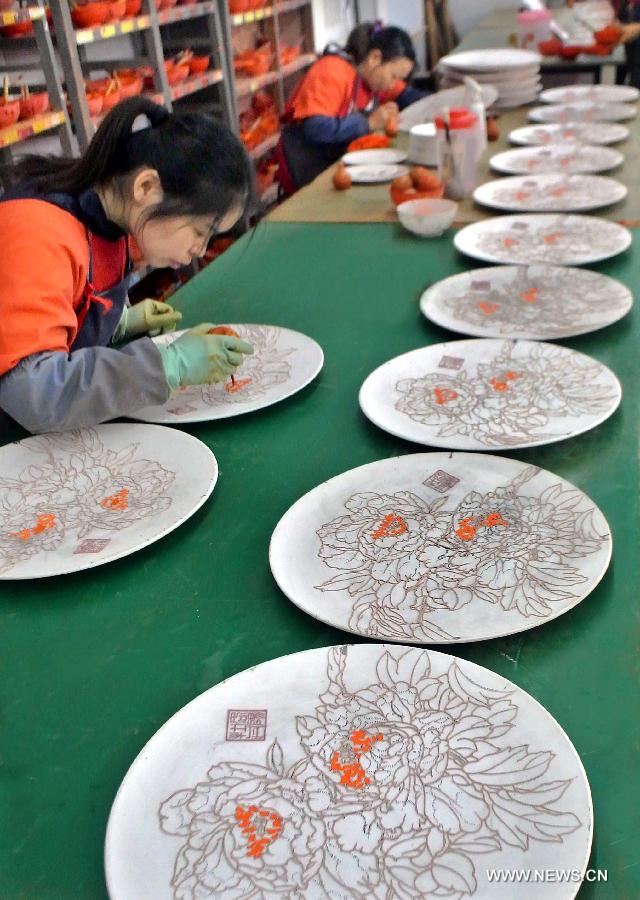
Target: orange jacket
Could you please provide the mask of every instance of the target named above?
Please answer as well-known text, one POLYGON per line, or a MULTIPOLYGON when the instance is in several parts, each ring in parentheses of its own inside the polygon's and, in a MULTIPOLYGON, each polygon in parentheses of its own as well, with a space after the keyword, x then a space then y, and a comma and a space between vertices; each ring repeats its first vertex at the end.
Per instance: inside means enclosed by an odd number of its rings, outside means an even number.
MULTIPOLYGON (((79 329, 77 311, 83 302, 88 278, 89 246, 86 227, 72 214, 46 201, 34 199, 20 199, 0 202, 0 232, 3 236, 3 258, 0 285, 0 376, 14 368, 20 360, 32 354, 47 351, 69 352, 79 329)), ((93 234, 93 286, 96 292, 106 291, 121 280, 126 251, 124 238, 114 246, 93 234)))
POLYGON ((301 121, 312 116, 344 117, 353 112, 366 110, 373 100, 383 103, 396 99, 407 86, 401 81, 396 82, 392 89, 383 93, 373 93, 358 75, 357 68, 343 57, 337 55, 327 54, 315 62, 298 86, 289 102, 285 111, 285 119, 289 121, 301 121))

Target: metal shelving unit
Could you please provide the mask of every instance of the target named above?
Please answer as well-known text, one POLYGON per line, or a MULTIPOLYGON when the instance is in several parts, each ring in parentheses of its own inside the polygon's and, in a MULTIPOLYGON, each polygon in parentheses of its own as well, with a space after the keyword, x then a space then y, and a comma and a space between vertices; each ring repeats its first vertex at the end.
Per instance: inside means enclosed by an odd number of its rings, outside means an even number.
POLYGON ((232 93, 229 81, 228 57, 224 49, 224 35, 220 12, 219 0, 205 0, 197 3, 158 10, 154 0, 143 0, 143 10, 139 16, 93 28, 75 29, 67 0, 50 0, 57 42, 79 145, 82 150, 88 145, 102 117, 90 117, 84 83, 86 72, 113 68, 114 61, 90 59, 86 53, 87 47, 116 38, 127 36, 135 42, 134 59, 127 59, 125 65, 132 68, 144 63, 154 71, 154 89, 148 95, 171 110, 175 101, 214 86, 220 86, 217 107, 225 120, 232 126, 236 119, 232 93), (165 68, 164 29, 172 25, 200 19, 205 21, 206 43, 214 68, 176 85, 169 85, 165 68))
MULTIPOLYGON (((19 121, 0 130, 0 154, 11 154, 11 148, 16 149, 25 141, 49 131, 57 131, 64 152, 68 155, 77 154, 77 143, 72 131, 67 111, 63 89, 56 61, 52 38, 44 7, 39 4, 30 7, 0 12, 0 28, 30 21, 40 60, 39 66, 35 67, 43 72, 43 84, 49 96, 50 111, 27 120, 19 121)), ((6 63, 0 67, 3 72, 15 71, 16 66, 6 63)), ((13 38, 3 38, 3 46, 13 46, 13 38)))
MULTIPOLYGON (((86 97, 85 79, 98 73, 147 65, 153 70, 153 88, 144 94, 169 109, 185 98, 191 98, 189 107, 204 108, 222 117, 237 134, 240 130, 240 112, 258 91, 266 88, 273 93, 277 114, 282 112, 293 84, 287 80, 315 62, 311 0, 286 0, 240 15, 231 15, 226 0, 201 0, 158 10, 155 0, 143 0, 139 15, 89 28, 74 28, 68 0, 50 0, 52 27, 50 31, 42 0, 34 0, 34 6, 0 14, 0 26, 31 20, 34 32, 19 39, 0 40, 3 47, 32 49, 35 38, 40 61, 4 66, 8 71, 42 71, 51 103, 51 112, 0 130, 0 154, 33 136, 57 130, 65 153, 74 156, 86 148, 105 115, 91 117, 86 97), (266 29, 275 55, 272 70, 256 77, 236 78, 234 64, 235 39, 244 33, 245 41, 251 40, 251 27, 266 29), (165 62, 186 46, 211 56, 211 68, 174 85, 168 83, 165 62), (115 60, 113 50, 95 50, 111 40, 128 38, 126 59, 115 60), (301 54, 288 64, 282 64, 281 52, 287 43, 301 47, 301 54)), ((268 137, 248 152, 257 166, 272 153, 280 137, 279 132, 268 137)), ((262 194, 263 205, 276 202, 278 186, 270 185, 262 194)), ((149 272, 143 265, 135 273, 138 279, 149 272)))
MULTIPOLYGON (((265 89, 272 93, 278 115, 283 113, 292 86, 288 79, 297 73, 301 73, 316 61, 311 4, 311 0, 285 0, 245 13, 232 14, 228 9, 226 0, 222 0, 222 16, 226 34, 225 41, 229 57, 229 68, 235 103, 237 129, 241 111, 250 105, 253 95, 265 89), (274 62, 270 71, 250 77, 235 74, 234 57, 238 49, 256 40, 258 36, 270 42, 274 55, 274 62), (286 43, 292 41, 302 49, 300 55, 289 63, 282 64, 282 51, 286 43)), ((257 165, 273 151, 281 134, 277 131, 248 152, 257 165)), ((277 191, 271 186, 261 195, 263 203, 275 202, 277 191)))

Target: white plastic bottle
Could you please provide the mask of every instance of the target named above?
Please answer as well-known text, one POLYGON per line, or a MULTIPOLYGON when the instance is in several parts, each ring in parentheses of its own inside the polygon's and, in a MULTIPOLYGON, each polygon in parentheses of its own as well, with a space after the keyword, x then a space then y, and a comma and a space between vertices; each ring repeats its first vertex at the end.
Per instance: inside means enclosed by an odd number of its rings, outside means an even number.
POLYGON ((464 79, 466 99, 466 105, 471 112, 477 116, 477 125, 475 130, 477 135, 477 158, 478 160, 488 145, 486 118, 486 109, 484 103, 481 85, 472 78, 468 76, 464 79))

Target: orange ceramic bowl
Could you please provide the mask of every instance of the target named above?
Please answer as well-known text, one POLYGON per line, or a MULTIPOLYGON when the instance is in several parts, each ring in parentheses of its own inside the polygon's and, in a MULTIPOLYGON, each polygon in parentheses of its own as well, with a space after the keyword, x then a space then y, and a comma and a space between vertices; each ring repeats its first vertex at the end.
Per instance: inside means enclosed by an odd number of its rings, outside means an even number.
POLYGON ((103 94, 97 93, 87 93, 86 97, 90 116, 95 117, 99 115, 102 111, 104 98, 103 94))
POLYGON ((209 68, 210 58, 207 54, 206 56, 194 56, 189 61, 189 70, 192 75, 203 73, 209 68))
POLYGON ((103 101, 102 112, 107 112, 117 105, 121 98, 120 90, 115 90, 108 94, 105 93, 103 96, 103 101))
POLYGON ((182 64, 177 66, 173 64, 167 71, 167 78, 170 85, 175 85, 185 80, 189 75, 189 64, 182 64))
POLYGON ((104 95, 110 83, 110 78, 108 78, 93 80, 87 80, 85 83, 85 88, 88 93, 95 93, 104 95))
POLYGON ((18 38, 33 33, 33 26, 31 21, 27 20, 8 25, 0 28, 0 34, 2 37, 13 38, 18 38))
POLYGON ((49 98, 48 93, 44 92, 30 94, 28 98, 20 99, 20 109, 19 118, 22 120, 30 119, 43 114, 49 109, 49 98))
POLYGON ((111 13, 111 3, 104 0, 96 0, 81 6, 77 6, 71 10, 71 16, 73 24, 78 28, 91 28, 102 24, 107 21, 111 13))
POLYGON ((127 0, 111 0, 108 21, 120 21, 126 14, 126 10, 127 0))
POLYGON ((119 93, 120 99, 124 99, 138 95, 142 92, 143 86, 143 79, 139 74, 135 73, 135 74, 118 75, 118 79, 120 83, 119 93))
POLYGON ((20 101, 16 100, 9 100, 7 103, 4 99, 0 99, 0 129, 11 126, 17 122, 20 114, 20 101))

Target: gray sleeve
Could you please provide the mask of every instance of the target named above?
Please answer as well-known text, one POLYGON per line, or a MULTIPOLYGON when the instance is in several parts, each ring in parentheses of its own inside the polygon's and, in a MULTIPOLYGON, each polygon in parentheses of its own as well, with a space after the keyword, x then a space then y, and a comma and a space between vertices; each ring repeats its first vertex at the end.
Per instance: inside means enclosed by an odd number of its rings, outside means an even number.
POLYGON ((105 347, 84 348, 67 354, 59 351, 38 353, 25 358, 13 369, 0 378, 0 407, 27 430, 33 433, 63 430, 96 424, 116 417, 130 414, 145 406, 164 403, 170 396, 160 353, 151 340, 145 336, 120 349, 105 347))

